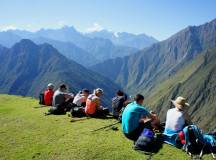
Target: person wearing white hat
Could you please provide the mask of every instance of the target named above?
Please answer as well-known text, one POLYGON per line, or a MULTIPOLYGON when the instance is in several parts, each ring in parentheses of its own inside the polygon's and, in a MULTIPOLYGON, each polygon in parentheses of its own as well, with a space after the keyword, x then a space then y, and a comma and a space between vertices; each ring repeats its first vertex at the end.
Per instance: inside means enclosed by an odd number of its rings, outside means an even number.
POLYGON ((50 82, 47 86, 47 88, 44 93, 44 101, 45 105, 50 106, 52 106, 52 100, 54 93, 54 85, 51 83, 50 82))
POLYGON ((170 144, 175 145, 174 138, 176 134, 177 136, 179 132, 183 130, 183 128, 187 125, 192 124, 191 119, 187 112, 190 106, 190 104, 186 102, 186 100, 185 98, 180 96, 181 97, 177 97, 176 100, 171 100, 171 101, 174 106, 174 108, 170 109, 167 111, 166 122, 165 126, 164 135, 167 137, 172 137, 171 139, 167 139, 164 141, 170 144))

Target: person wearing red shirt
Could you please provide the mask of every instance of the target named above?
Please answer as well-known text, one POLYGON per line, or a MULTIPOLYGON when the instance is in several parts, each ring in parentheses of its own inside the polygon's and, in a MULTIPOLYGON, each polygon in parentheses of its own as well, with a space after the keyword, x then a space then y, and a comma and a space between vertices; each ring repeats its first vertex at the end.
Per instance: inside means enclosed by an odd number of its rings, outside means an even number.
POLYGON ((45 105, 50 106, 52 106, 52 101, 54 93, 54 85, 51 83, 49 83, 47 87, 47 90, 45 90, 44 95, 44 99, 45 105))

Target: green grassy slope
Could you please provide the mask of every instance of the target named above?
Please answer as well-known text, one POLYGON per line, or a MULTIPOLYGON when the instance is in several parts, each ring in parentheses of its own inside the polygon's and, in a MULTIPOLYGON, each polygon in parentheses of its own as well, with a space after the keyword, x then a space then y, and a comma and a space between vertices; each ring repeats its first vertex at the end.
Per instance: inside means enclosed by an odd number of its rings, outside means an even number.
MULTIPOLYGON (((58 160, 62 159, 67 160, 67 159, 74 160, 72 159, 85 160, 96 159, 100 160, 111 159, 120 160, 122 159, 141 160, 149 158, 149 156, 137 152, 132 149, 132 142, 126 139, 121 132, 120 125, 118 125, 119 131, 107 130, 108 131, 103 130, 96 132, 90 132, 93 130, 116 121, 111 119, 107 120, 95 119, 73 119, 78 121, 70 122, 71 118, 66 115, 58 116, 44 116, 44 112, 49 108, 45 107, 41 108, 36 100, 31 98, 25 98, 14 96, 0 95, 0 125, 1 123, 0 132, 0 160, 35 159, 49 159, 58 160)), ((151 159, 165 160, 170 159, 181 160, 190 159, 185 153, 168 145, 164 145, 160 152, 152 156, 151 159)), ((211 159, 211 156, 204 156, 204 159, 211 159)))
POLYGON ((215 82, 216 74, 216 48, 208 49, 201 53, 190 63, 186 65, 175 74, 165 81, 162 82, 152 89, 151 93, 147 96, 146 103, 148 104, 158 112, 164 119, 166 114, 166 113, 170 106, 170 100, 175 98, 181 95, 187 98, 191 106, 189 110, 194 122, 195 122, 203 129, 207 131, 213 130, 216 126, 215 97, 216 99, 216 80, 215 82))

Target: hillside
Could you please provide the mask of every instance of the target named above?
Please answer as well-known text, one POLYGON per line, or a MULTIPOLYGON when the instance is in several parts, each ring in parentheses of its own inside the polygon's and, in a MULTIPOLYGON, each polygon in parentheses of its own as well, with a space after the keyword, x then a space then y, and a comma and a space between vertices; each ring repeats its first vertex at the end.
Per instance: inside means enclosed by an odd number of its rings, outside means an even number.
POLYGON ((189 27, 181 31, 164 41, 153 45, 134 55, 123 58, 119 58, 107 61, 103 63, 94 66, 92 69, 109 78, 116 82, 133 95, 139 92, 144 94, 148 104, 154 109, 165 119, 166 112, 170 105, 170 100, 176 98, 176 96, 183 95, 187 98, 192 105, 190 112, 195 122, 200 125, 203 129, 207 130, 215 128, 216 117, 215 104, 214 100, 216 95, 215 86, 216 86, 215 79, 216 71, 215 58, 216 54, 215 49, 210 49, 216 46, 216 19, 210 22, 200 26, 189 27))
POLYGON ((175 98, 176 96, 181 95, 188 98, 188 100, 191 105, 189 112, 193 118, 193 121, 200 125, 199 126, 207 131, 211 131, 211 129, 216 129, 216 112, 215 108, 216 102, 215 103, 216 95, 216 80, 215 82, 216 76, 216 48, 212 48, 205 51, 201 53, 192 61, 167 80, 159 84, 151 91, 150 95, 146 95, 147 103, 159 113, 161 117, 165 118, 166 113, 170 106, 170 100, 175 98))
MULTIPOLYGON (((118 125, 119 131, 107 130, 108 131, 103 130, 96 132, 90 132, 93 130, 115 122, 114 120, 108 119, 104 120, 100 119, 77 119, 73 118, 74 122, 70 122, 71 118, 66 115, 58 116, 44 116, 44 112, 48 111, 46 107, 39 106, 37 101, 35 99, 4 95, 0 95, 0 125, 1 123, 0 132, 0 160, 9 160, 20 159, 27 160, 32 159, 49 160, 53 159, 58 160, 72 160, 76 159, 83 160, 88 160, 92 159, 99 160, 126 160, 139 160, 144 159, 165 160, 169 159, 184 160, 190 159, 184 152, 167 145, 163 145, 163 148, 156 154, 151 157, 132 150, 132 143, 125 138, 121 132, 120 125, 118 125)), ((210 160, 212 156, 208 155, 203 157, 204 160, 210 160)))
POLYGON ((191 26, 177 33, 168 39, 164 41, 155 44, 135 54, 122 58, 118 58, 109 60, 99 64, 92 67, 92 71, 93 70, 109 78, 114 81, 133 94, 139 91, 143 91, 147 93, 156 85, 165 79, 174 74, 185 64, 189 62, 195 58, 199 53, 208 48, 216 46, 216 19, 212 21, 204 24, 200 26, 191 26))
POLYGON ((97 60, 95 56, 94 56, 70 42, 65 42, 54 40, 44 38, 40 37, 41 38, 33 38, 32 41, 36 42, 34 43, 40 44, 47 43, 51 45, 55 48, 62 54, 66 57, 82 65, 87 67, 92 65, 100 61, 98 60, 97 60))
POLYGON ((109 101, 115 93, 115 91, 120 88, 115 84, 106 78, 102 76, 87 69, 73 61, 68 59, 60 54, 55 48, 48 44, 37 45, 29 40, 25 39, 17 43, 10 49, 5 49, 0 52, 0 66, 1 70, 0 75, 0 93, 17 94, 15 95, 31 96, 38 97, 39 93, 44 89, 45 89, 47 84, 51 82, 57 86, 61 83, 66 83, 69 87, 70 91, 77 92, 83 88, 88 88, 92 90, 99 87, 103 88, 105 92, 105 105, 108 105, 109 101))

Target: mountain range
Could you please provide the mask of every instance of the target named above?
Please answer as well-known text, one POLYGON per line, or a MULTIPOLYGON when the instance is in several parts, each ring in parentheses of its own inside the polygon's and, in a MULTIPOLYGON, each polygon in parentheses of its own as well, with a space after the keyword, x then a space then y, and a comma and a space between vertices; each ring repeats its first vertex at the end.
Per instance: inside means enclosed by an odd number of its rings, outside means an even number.
POLYGON ((138 35, 133 35, 126 33, 114 33, 103 30, 99 32, 87 33, 84 34, 76 31, 73 27, 65 27, 61 29, 43 29, 34 33, 26 31, 17 30, 4 32, 0 32, 0 50, 0 65, 1 69, 0 78, 0 92, 4 93, 37 96, 40 91, 44 89, 46 84, 51 81, 56 84, 63 82, 67 83, 70 87, 72 91, 77 91, 84 87, 91 89, 95 88, 99 86, 105 89, 105 105, 109 102, 114 93, 118 88, 122 88, 132 95, 137 93, 141 93, 145 95, 145 101, 148 107, 156 111, 160 116, 162 121, 165 120, 166 111, 171 107, 170 100, 175 98, 180 95, 186 97, 191 106, 188 113, 192 116, 194 122, 207 131, 216 127, 216 112, 215 108, 216 88, 216 83, 215 79, 216 67, 215 63, 216 57, 216 18, 212 21, 199 26, 190 26, 178 32, 166 40, 160 42, 150 41, 152 43, 142 48, 144 40, 138 35), (27 38, 32 40, 22 40, 16 44, 21 38, 27 38), (14 45, 10 48, 5 48, 12 45, 14 45), (84 66, 91 69, 87 69, 84 66))
POLYGON ((86 35, 92 38, 100 38, 109 39, 113 44, 118 45, 124 46, 128 46, 133 48, 142 49, 151 45, 159 41, 156 40, 156 39, 150 36, 143 34, 138 34, 138 35, 125 32, 114 32, 106 30, 100 30, 102 31, 98 31, 87 33, 86 34, 86 35))
MULTIPOLYGON (((167 84, 163 91, 156 89, 164 86, 163 82, 171 79, 176 76, 178 77, 178 73, 182 70, 183 67, 187 66, 193 61, 204 51, 216 46, 216 19, 212 21, 199 26, 190 26, 177 33, 166 40, 155 44, 140 51, 135 54, 121 58, 112 59, 96 65, 92 67, 92 70, 96 71, 101 74, 114 81, 127 90, 129 93, 134 94, 138 92, 142 93, 146 96, 146 100, 151 107, 157 110, 164 120, 168 102, 170 102, 170 97, 174 98, 182 93, 182 94, 186 96, 191 104, 196 105, 191 107, 190 114, 193 115, 195 121, 202 125, 206 130, 210 126, 216 127, 215 123, 216 119, 215 115, 216 111, 213 108, 216 104, 215 102, 208 102, 210 94, 213 98, 216 94, 215 88, 215 83, 212 79, 212 73, 214 73, 216 69, 214 63, 211 59, 205 61, 207 64, 211 62, 213 69, 208 71, 208 67, 199 67, 189 75, 187 83, 178 88, 178 83, 184 80, 184 74, 177 80, 176 85, 167 84), (198 88, 201 86, 205 89, 206 84, 212 88, 205 92, 207 95, 203 94, 201 89, 198 88), (202 110, 199 111, 200 115, 196 116, 196 109, 202 106, 202 110), (167 91, 176 86, 175 94, 171 94, 172 92, 167 91), (210 78, 202 77, 205 71, 206 69, 206 74, 210 74, 210 78), (206 118, 208 112, 211 112, 213 110, 210 117, 206 118), (211 110, 209 111, 206 106, 210 106, 211 110), (197 80, 196 83, 190 79, 197 80), (157 96, 162 97, 162 99, 158 99, 157 96), (151 96, 153 92, 156 96, 151 96), (205 117, 201 113, 205 113, 205 117), (208 122, 212 124, 207 125, 208 122), (197 96, 201 94, 201 97, 197 96), (166 96, 163 94, 167 93, 166 96), (186 86, 189 88, 184 88, 186 86)), ((215 54, 215 50, 212 50, 211 57, 213 58, 215 54)), ((186 67, 187 72, 193 68, 186 67)))
POLYGON ((23 30, 11 30, 0 32, 0 42, 3 46, 10 47, 22 39, 30 39, 37 43, 37 44, 41 44, 45 42, 50 44, 54 46, 61 53, 67 57, 87 67, 98 63, 108 59, 130 55, 136 52, 141 48, 147 47, 156 42, 154 38, 147 36, 144 34, 137 35, 126 33, 119 33, 120 37, 114 39, 111 35, 115 34, 104 30, 106 32, 110 34, 110 36, 103 35, 98 33, 99 32, 94 32, 87 34, 82 33, 77 31, 74 27, 65 26, 65 27, 58 29, 42 29, 36 32, 31 32, 23 30), (101 35, 99 36, 92 36, 94 35, 101 35))
POLYGON ((0 66, 1 70, 0 75, 0 93, 17 94, 15 95, 31 96, 38 97, 39 93, 45 89, 47 84, 51 82, 57 86, 61 83, 65 83, 69 86, 70 92, 71 90, 74 94, 83 88, 88 88, 92 90, 98 87, 104 88, 105 94, 105 98, 104 105, 109 105, 111 97, 115 94, 115 91, 120 88, 111 81, 96 73, 87 69, 73 61, 68 59, 62 55, 54 48, 48 44, 37 45, 30 40, 26 39, 23 39, 10 48, 0 47, 0 66))

